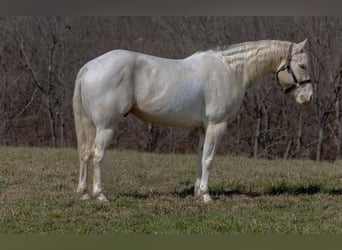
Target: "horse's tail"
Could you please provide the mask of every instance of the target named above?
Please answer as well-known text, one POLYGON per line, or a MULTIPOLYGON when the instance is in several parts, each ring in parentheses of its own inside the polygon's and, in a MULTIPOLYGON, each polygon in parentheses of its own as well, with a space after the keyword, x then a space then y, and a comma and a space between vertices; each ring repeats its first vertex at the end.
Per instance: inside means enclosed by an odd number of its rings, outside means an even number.
POLYGON ((75 86, 73 98, 73 110, 74 114, 75 128, 77 139, 77 146, 80 158, 82 159, 84 157, 90 159, 92 152, 92 146, 93 146, 96 133, 96 130, 94 125, 86 113, 82 101, 81 89, 82 75, 82 68, 78 74, 75 82, 75 86))

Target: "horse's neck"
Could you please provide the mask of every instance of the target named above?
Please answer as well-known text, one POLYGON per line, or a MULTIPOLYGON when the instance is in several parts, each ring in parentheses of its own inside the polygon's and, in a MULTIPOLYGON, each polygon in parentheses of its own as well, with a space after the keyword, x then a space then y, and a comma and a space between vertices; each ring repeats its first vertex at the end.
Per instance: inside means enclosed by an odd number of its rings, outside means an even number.
POLYGON ((236 77, 240 75, 241 80, 245 86, 245 88, 248 88, 259 82, 262 78, 271 73, 275 73, 282 59, 286 56, 289 45, 289 42, 277 41, 263 41, 259 42, 255 42, 245 43, 235 47, 222 51, 222 56, 224 60, 232 71, 236 73, 236 77))

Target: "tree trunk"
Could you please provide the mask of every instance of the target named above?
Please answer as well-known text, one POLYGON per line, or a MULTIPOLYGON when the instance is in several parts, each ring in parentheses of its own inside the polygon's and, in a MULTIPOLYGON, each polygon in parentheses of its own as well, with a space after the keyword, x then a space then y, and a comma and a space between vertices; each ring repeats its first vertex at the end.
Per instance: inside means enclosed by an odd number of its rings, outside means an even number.
POLYGON ((292 140, 289 140, 287 144, 287 146, 284 154, 283 159, 287 160, 289 158, 291 146, 292 144, 292 140))
POLYGON ((255 159, 258 155, 258 151, 260 139, 260 135, 261 125, 262 119, 261 121, 262 116, 261 111, 261 107, 259 94, 257 92, 256 97, 257 101, 257 105, 256 109, 257 117, 255 131, 254 143, 253 152, 253 156, 255 159))
POLYGON ((316 157, 316 161, 320 161, 321 159, 322 152, 322 148, 324 136, 324 124, 321 122, 319 126, 319 133, 317 145, 316 157))
POLYGON ((269 153, 269 149, 272 148, 268 146, 273 142, 271 142, 269 134, 270 134, 270 128, 269 113, 267 108, 263 105, 264 106, 263 110, 264 126, 263 133, 264 151, 265 156, 268 157, 270 152, 269 153))
POLYGON ((59 118, 59 139, 60 137, 59 142, 59 146, 64 147, 66 146, 65 141, 65 125, 64 112, 62 111, 60 111, 59 118))
POLYGON ((159 128, 156 126, 150 123, 148 125, 149 141, 146 148, 147 151, 152 152, 156 149, 157 143, 157 141, 159 137, 159 128))
POLYGON ((297 155, 300 154, 302 141, 303 132, 302 121, 302 109, 300 109, 300 112, 298 118, 298 123, 297 121, 298 126, 297 130, 296 145, 296 153, 297 155))
POLYGON ((342 122, 340 110, 340 97, 341 97, 340 93, 342 85, 342 70, 339 75, 339 84, 336 90, 335 110, 335 129, 336 133, 334 139, 335 137, 336 151, 336 159, 337 159, 341 158, 342 154, 341 147, 342 149, 342 122))
POLYGON ((254 142, 253 153, 253 157, 256 158, 258 154, 258 151, 260 136, 261 122, 261 118, 259 114, 258 115, 256 123, 255 134, 254 142))
POLYGON ((55 128, 56 126, 56 120, 54 116, 54 113, 50 103, 49 99, 47 99, 46 104, 46 108, 48 115, 49 120, 49 124, 51 140, 51 145, 52 147, 56 147, 57 145, 57 137, 55 128))

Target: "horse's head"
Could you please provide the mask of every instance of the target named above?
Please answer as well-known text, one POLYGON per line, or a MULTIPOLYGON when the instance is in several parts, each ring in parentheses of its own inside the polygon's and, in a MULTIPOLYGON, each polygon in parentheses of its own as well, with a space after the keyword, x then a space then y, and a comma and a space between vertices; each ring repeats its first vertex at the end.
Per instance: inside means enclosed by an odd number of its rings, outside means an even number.
POLYGON ((310 103, 313 98, 313 89, 310 77, 309 76, 309 71, 308 56, 305 50, 305 46, 307 41, 307 39, 302 42, 297 44, 292 42, 289 48, 287 57, 282 60, 277 70, 276 74, 279 82, 282 87, 284 92, 293 94, 297 102, 302 104, 306 104, 310 103))

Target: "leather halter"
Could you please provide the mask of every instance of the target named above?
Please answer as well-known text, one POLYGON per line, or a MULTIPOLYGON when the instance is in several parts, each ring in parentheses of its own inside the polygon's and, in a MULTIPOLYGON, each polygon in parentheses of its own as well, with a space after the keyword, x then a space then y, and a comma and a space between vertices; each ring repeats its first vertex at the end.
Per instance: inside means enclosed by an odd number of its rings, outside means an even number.
POLYGON ((291 67, 292 53, 293 43, 291 43, 289 49, 288 55, 287 56, 286 63, 280 67, 276 73, 277 81, 280 83, 278 75, 281 71, 287 70, 288 73, 291 74, 292 77, 294 82, 291 86, 285 89, 282 89, 282 91, 286 94, 290 93, 290 92, 304 84, 312 82, 311 81, 311 79, 304 80, 299 82, 296 76, 291 67))

